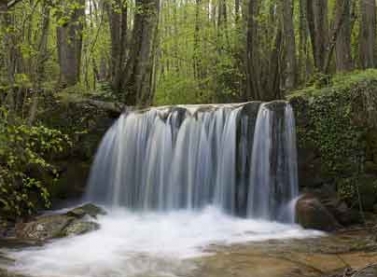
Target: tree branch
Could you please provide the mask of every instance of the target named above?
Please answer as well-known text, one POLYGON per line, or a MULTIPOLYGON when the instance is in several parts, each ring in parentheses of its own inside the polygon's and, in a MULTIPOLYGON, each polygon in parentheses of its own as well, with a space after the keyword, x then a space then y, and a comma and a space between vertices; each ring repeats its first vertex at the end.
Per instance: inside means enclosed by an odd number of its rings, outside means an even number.
POLYGON ((10 1, 9 1, 7 5, 8 9, 10 9, 16 5, 18 3, 22 1, 23 0, 12 0, 10 1))

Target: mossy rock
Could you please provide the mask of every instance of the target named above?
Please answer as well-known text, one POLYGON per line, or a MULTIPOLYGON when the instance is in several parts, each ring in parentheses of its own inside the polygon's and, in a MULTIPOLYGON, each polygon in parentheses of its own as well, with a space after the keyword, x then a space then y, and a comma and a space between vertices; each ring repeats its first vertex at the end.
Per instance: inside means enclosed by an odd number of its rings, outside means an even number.
POLYGON ((319 88, 314 86, 298 91, 288 97, 290 102, 294 109, 296 117, 300 183, 303 188, 309 186, 317 188, 327 184, 337 187, 339 196, 354 207, 358 200, 356 187, 360 187, 362 192, 363 204, 370 211, 375 194, 363 177, 368 176, 377 180, 377 69, 336 75, 326 87, 319 88), (319 180, 314 183, 310 180, 319 180), (315 157, 311 159, 308 155, 315 157))
POLYGON ((367 149, 366 158, 367 160, 377 164, 377 129, 372 129, 367 131, 366 138, 367 149))
POLYGON ((18 238, 23 239, 39 240, 44 241, 49 239, 61 237, 64 229, 71 223, 76 219, 72 217, 64 215, 48 215, 50 216, 45 216, 37 218, 33 221, 26 223, 16 224, 16 233, 18 238))
POLYGON ((374 210, 374 206, 376 202, 377 198, 377 179, 373 176, 366 176, 362 178, 359 181, 358 185, 362 204, 364 210, 367 211, 372 211, 374 210))
POLYGON ((65 228, 64 229, 61 234, 61 236, 65 237, 68 236, 75 236, 85 234, 94 231, 98 230, 100 227, 100 225, 99 224, 95 222, 91 222, 81 221, 75 220, 77 221, 74 221, 65 228))
POLYGON ((107 214, 106 211, 99 207, 93 204, 89 203, 76 208, 75 208, 70 211, 66 213, 66 215, 78 218, 82 218, 86 216, 89 216, 95 219, 96 219, 98 215, 105 215, 107 214))
POLYGON ((296 220, 298 224, 307 229, 313 229, 331 232, 336 230, 341 227, 337 220, 334 217, 320 201, 316 198, 309 195, 301 197, 297 202, 296 207, 296 220))
POLYGON ((86 204, 63 214, 55 214, 38 217, 31 221, 26 223, 20 223, 16 225, 16 231, 17 239, 37 241, 44 241, 69 236, 84 234, 99 229, 99 224, 95 222, 86 220, 89 218, 95 218, 100 214, 105 214, 104 210, 92 204, 86 204))
POLYGON ((376 163, 373 161, 366 161, 365 164, 365 172, 368 174, 372 174, 377 175, 377 163, 376 163))

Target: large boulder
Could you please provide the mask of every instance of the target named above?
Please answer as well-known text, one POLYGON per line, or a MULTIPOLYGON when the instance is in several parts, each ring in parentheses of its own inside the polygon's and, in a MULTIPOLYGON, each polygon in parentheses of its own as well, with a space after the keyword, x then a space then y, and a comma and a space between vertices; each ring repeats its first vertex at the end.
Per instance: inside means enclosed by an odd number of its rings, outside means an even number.
POLYGON ((63 229, 67 226, 74 220, 74 218, 62 215, 53 215, 51 216, 46 216, 40 217, 30 222, 24 223, 20 223, 16 225, 16 234, 18 238, 22 239, 41 240, 45 240, 53 238, 60 237, 63 229))
POLYGON ((26 223, 20 223, 16 224, 16 235, 17 239, 25 240, 44 241, 51 239, 84 234, 95 230, 99 229, 99 224, 91 220, 101 214, 105 214, 105 211, 95 205, 87 204, 71 210, 63 214, 55 214, 42 216, 38 217, 31 221, 26 223))
POLYGON ((296 208, 296 220, 299 224, 305 228, 309 229, 313 229, 320 230, 328 232, 334 231, 341 227, 339 223, 335 218, 321 202, 317 198, 307 195, 302 197, 297 201, 296 208))

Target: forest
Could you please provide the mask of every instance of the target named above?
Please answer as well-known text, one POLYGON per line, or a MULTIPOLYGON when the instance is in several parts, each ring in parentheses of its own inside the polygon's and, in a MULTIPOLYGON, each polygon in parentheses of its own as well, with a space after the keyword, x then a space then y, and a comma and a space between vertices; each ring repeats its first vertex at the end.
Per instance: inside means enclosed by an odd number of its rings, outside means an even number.
POLYGON ((377 0, 21 0, 0 0, 0 276, 35 277, 234 276, 256 276, 281 277, 344 276, 363 277, 377 270, 377 246, 375 236, 377 227, 377 0), (214 258, 198 258, 195 249, 214 251, 214 258), (190 254, 200 260, 194 271, 186 262, 190 254), (94 251, 91 239, 108 243, 94 251), (223 247, 229 243, 230 259, 225 259, 223 247), (80 255, 87 247, 90 258, 84 261, 80 255), (182 243, 170 248, 164 244, 175 240, 182 243), (60 261, 59 250, 71 253, 60 261), (124 237, 112 231, 124 228, 124 237), (239 250, 232 242, 240 243, 246 250, 239 250), (145 235, 154 227, 157 236, 145 235), (264 262, 275 265, 267 272, 264 262), (206 233, 198 227, 208 223, 206 233), (243 263, 239 253, 244 253, 247 262, 243 263), (292 261, 281 253, 292 253, 292 261), (76 234, 88 239, 78 240, 76 234), (124 250, 126 257, 117 255, 124 250), (264 250, 272 254, 265 257, 264 250))
POLYGON ((147 106, 153 104, 196 103, 282 99, 294 89, 301 88, 316 82, 326 84, 333 74, 375 67, 376 29, 375 0, 353 1, 349 0, 277 1, 270 0, 232 1, 124 1, 118 0, 84 1, 42 1, 2 1, 1 6, 1 56, 1 104, 13 110, 23 107, 23 116, 33 122, 33 112, 30 103, 47 93, 73 92, 79 94, 92 93, 105 96, 132 106, 147 106))

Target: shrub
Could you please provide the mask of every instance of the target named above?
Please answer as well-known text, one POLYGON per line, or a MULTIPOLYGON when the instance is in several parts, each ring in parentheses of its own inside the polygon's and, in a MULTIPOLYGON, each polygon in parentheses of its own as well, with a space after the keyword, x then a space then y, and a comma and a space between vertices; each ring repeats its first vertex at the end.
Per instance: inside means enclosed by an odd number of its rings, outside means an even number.
POLYGON ((38 207, 50 207, 48 187, 58 178, 58 174, 57 170, 50 162, 55 155, 62 152, 71 145, 68 137, 57 130, 47 128, 43 126, 28 126, 21 121, 13 118, 10 123, 7 111, 0 108, 0 211, 0 215, 9 219, 13 219, 33 213, 38 207))

